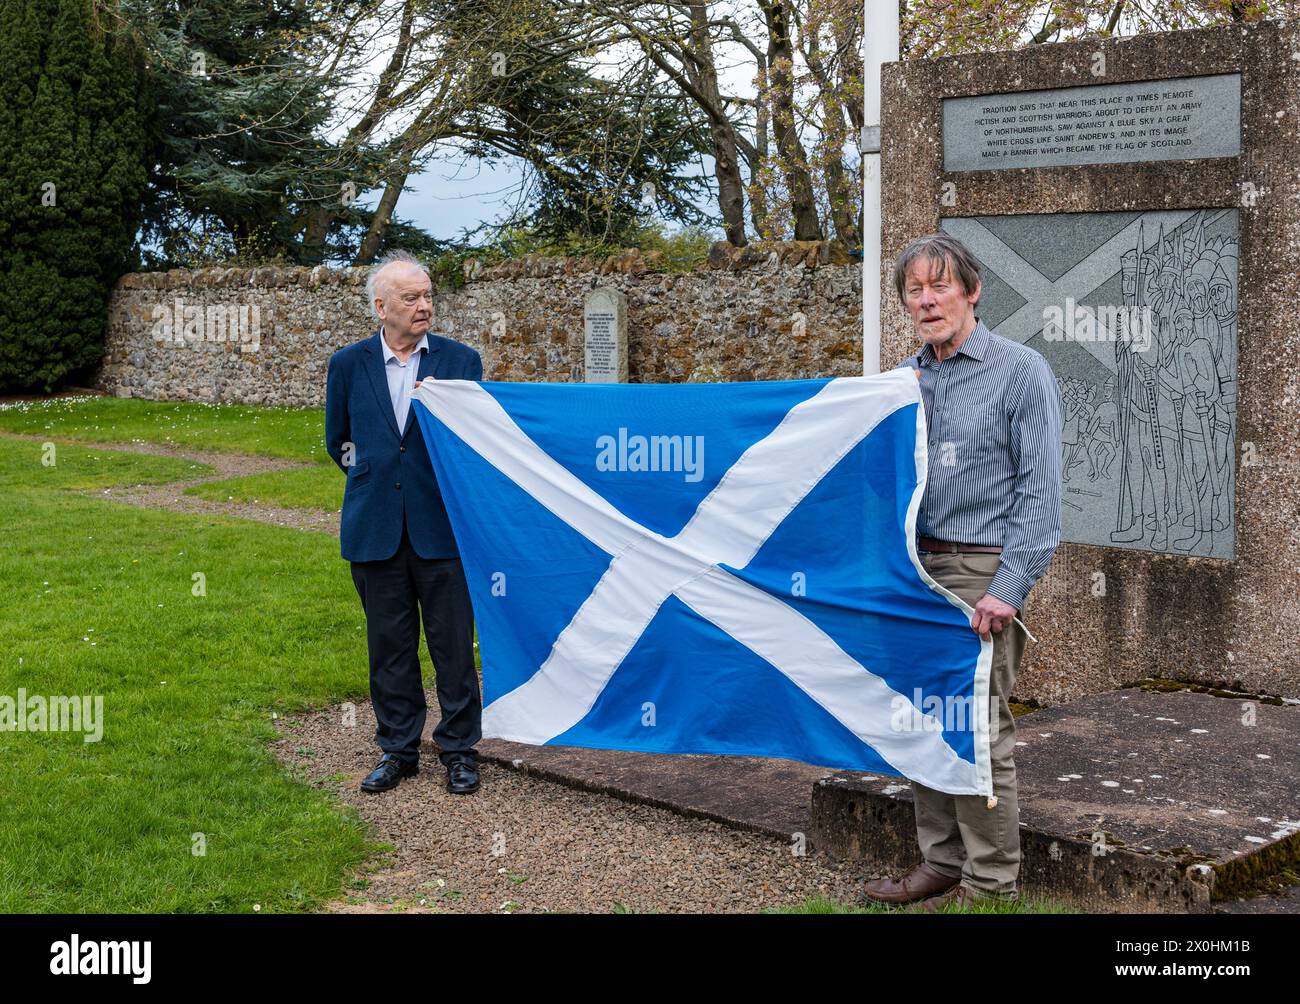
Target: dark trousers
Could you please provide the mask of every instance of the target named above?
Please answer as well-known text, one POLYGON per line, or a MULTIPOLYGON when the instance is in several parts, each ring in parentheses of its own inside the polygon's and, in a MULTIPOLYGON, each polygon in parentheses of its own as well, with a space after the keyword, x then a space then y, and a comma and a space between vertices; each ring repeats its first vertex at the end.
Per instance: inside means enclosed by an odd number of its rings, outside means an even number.
POLYGON ((376 739, 381 750, 416 764, 427 713, 419 656, 420 620, 435 671, 436 690, 442 717, 433 734, 444 766, 456 761, 477 762, 476 744, 481 738, 481 695, 474 663, 472 607, 460 559, 424 559, 414 552, 405 529, 396 554, 387 560, 350 563, 353 579, 366 615, 371 697, 377 720, 376 739))

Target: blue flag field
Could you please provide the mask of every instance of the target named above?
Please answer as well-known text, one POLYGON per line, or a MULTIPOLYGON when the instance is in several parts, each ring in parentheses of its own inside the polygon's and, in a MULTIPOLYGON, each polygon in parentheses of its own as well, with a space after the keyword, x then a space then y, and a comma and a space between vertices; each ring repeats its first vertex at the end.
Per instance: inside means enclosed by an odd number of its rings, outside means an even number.
POLYGON ((988 692, 992 644, 970 630, 970 607, 929 578, 916 556, 915 522, 926 480, 925 418, 914 374, 904 369, 869 377, 722 384, 618 385, 425 381, 412 397, 463 559, 482 648, 485 736, 527 743, 654 752, 782 757, 822 766, 901 776, 952 794, 990 794, 988 692))

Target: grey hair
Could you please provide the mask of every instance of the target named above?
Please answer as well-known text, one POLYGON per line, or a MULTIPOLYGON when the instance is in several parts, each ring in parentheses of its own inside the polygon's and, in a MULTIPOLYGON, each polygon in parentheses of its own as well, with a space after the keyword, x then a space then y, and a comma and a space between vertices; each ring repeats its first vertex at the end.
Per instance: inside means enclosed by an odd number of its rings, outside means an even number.
POLYGON ((387 253, 372 266, 368 274, 366 285, 367 301, 374 318, 379 319, 379 315, 375 305, 375 297, 378 276, 381 270, 388 265, 401 262, 414 265, 429 277, 429 271, 412 253, 402 250, 394 250, 387 253))
POLYGON ((906 304, 905 293, 907 273, 913 262, 923 257, 938 267, 940 276, 945 276, 951 263, 964 292, 971 294, 980 280, 980 271, 978 263, 967 247, 955 237, 946 233, 935 233, 912 240, 901 252, 895 263, 893 277, 899 301, 906 304))

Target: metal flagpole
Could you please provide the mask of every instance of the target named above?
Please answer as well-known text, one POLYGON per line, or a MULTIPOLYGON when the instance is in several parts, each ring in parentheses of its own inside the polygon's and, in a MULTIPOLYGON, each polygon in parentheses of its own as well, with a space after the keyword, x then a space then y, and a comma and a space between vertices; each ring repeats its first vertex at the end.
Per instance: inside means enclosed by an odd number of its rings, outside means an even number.
POLYGON ((880 372, 881 181, 880 158, 881 88, 880 73, 882 64, 899 60, 899 5, 897 0, 864 0, 864 72, 865 114, 860 146, 863 159, 863 374, 870 375, 880 372))

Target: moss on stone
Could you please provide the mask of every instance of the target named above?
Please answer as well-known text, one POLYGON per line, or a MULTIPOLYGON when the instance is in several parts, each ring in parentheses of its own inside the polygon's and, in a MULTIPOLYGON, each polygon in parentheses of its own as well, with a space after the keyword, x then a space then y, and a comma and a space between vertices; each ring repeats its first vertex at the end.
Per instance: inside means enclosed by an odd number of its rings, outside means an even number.
POLYGON ((1279 697, 1254 694, 1232 688, 1228 683, 1221 681, 1208 684, 1190 681, 1161 678, 1146 678, 1140 680, 1128 682, 1121 685, 1120 689, 1138 689, 1146 691, 1165 693, 1186 691, 1235 700, 1252 700, 1281 707, 1285 702, 1279 697))
POLYGON ((1212 897, 1215 901, 1241 898, 1252 895, 1273 891, 1300 881, 1300 833, 1294 833, 1254 853, 1212 866, 1217 874, 1212 897))

